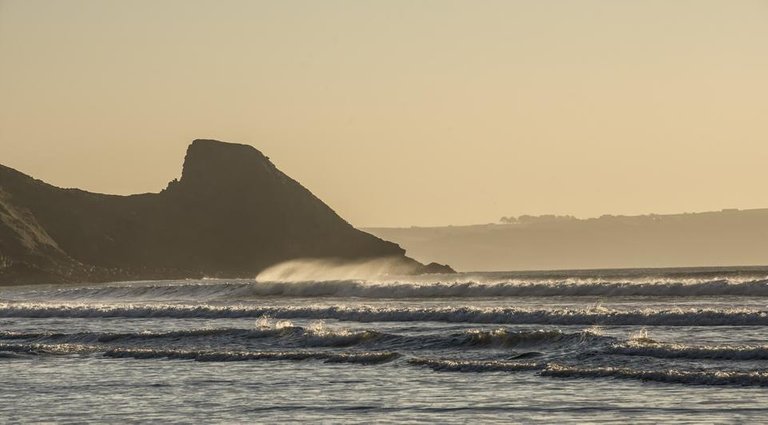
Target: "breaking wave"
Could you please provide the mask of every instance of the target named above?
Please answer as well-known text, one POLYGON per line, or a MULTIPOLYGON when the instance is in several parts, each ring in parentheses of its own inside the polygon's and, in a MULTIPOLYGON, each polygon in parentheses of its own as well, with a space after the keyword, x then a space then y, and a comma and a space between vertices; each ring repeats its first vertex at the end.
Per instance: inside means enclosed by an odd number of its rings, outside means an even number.
POLYGON ((255 279, 260 282, 307 282, 334 281, 354 279, 378 279, 392 275, 410 275, 417 271, 419 267, 418 263, 404 260, 400 257, 385 257, 359 260, 316 258, 296 259, 283 262, 270 267, 260 273, 255 279))
POLYGON ((350 297, 368 299, 474 298, 513 297, 588 296, 610 297, 629 296, 664 297, 735 296, 768 297, 768 279, 736 279, 690 280, 653 279, 617 281, 597 279, 531 280, 518 279, 495 281, 474 281, 460 275, 453 281, 420 281, 416 276, 409 282, 380 280, 346 280, 288 281, 270 280, 248 281, 172 281, 160 283, 148 283, 136 282, 93 287, 60 288, 49 291, 39 291, 38 295, 49 299, 73 299, 198 300, 226 299, 231 300, 270 297, 350 297))
POLYGON ((343 347, 369 343, 389 347, 393 346, 412 349, 452 348, 457 347, 499 348, 559 344, 575 344, 595 342, 601 339, 613 342, 613 338, 599 336, 589 331, 566 333, 556 329, 546 330, 471 329, 458 333, 414 335, 401 335, 368 330, 353 330, 342 328, 330 328, 322 322, 317 322, 306 328, 293 325, 290 321, 284 320, 278 321, 262 318, 257 329, 209 328, 159 332, 130 332, 122 333, 88 332, 67 333, 55 332, 24 332, 0 331, 0 341, 19 341, 38 344, 112 344, 141 343, 166 344, 171 340, 175 343, 196 343, 201 339, 215 339, 220 344, 227 342, 247 342, 252 339, 279 338, 291 343, 297 343, 303 346, 324 347, 343 347), (164 340, 156 343, 151 341, 164 340))
POLYGON ((372 306, 273 306, 229 305, 225 306, 178 304, 94 304, 0 303, 0 317, 22 317, 33 318, 56 317, 66 318, 113 317, 140 318, 257 318, 266 316, 278 319, 331 319, 362 322, 413 322, 420 321, 474 323, 572 325, 613 325, 718 326, 731 325, 754 326, 768 324, 768 311, 743 308, 696 308, 617 310, 600 307, 535 309, 495 307, 394 307, 372 306))
POLYGON ((471 298, 516 297, 583 296, 602 296, 606 297, 621 296, 683 297, 702 296, 768 296, 768 279, 743 281, 722 279, 703 281, 611 281, 570 279, 562 281, 539 281, 511 280, 496 282, 459 281, 453 282, 377 282, 348 280, 342 281, 301 281, 297 282, 263 281, 253 284, 245 284, 240 289, 238 295, 251 297, 268 296, 299 297, 336 297, 416 299, 425 298, 471 298))
POLYGON ((0 340, 30 340, 41 342, 92 343, 107 343, 141 341, 162 339, 180 341, 208 338, 244 339, 280 338, 304 343, 305 345, 335 347, 354 345, 363 342, 378 339, 386 335, 372 330, 362 330, 358 331, 342 328, 330 328, 321 321, 314 322, 307 327, 296 326, 288 320, 273 320, 267 317, 260 317, 253 329, 223 328, 210 328, 179 330, 163 332, 153 332, 149 331, 117 333, 109 332, 82 332, 72 333, 50 332, 28 332, 0 331, 0 340))

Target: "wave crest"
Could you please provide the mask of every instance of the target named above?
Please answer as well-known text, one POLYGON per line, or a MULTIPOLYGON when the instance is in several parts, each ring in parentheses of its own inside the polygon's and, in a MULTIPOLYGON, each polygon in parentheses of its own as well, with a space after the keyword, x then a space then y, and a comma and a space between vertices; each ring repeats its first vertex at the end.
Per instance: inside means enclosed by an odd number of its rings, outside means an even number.
POLYGON ((710 326, 735 325, 747 326, 768 325, 768 311, 736 308, 732 309, 702 309, 698 308, 671 309, 616 310, 600 307, 580 309, 561 308, 537 309, 490 307, 392 307, 370 306, 269 306, 231 305, 227 306, 170 304, 80 304, 14 303, 0 303, 0 317, 28 317, 32 318, 55 317, 69 318, 110 317, 151 318, 258 318, 265 316, 281 319, 305 318, 312 319, 331 319, 362 322, 411 322, 420 321, 476 323, 571 325, 710 326))
POLYGON ((498 372, 521 371, 539 370, 545 367, 546 363, 520 362, 497 360, 469 360, 447 359, 410 359, 407 363, 417 366, 424 366, 436 371, 461 372, 498 372))
POLYGON ((768 347, 764 346, 729 346, 725 345, 707 346, 708 345, 700 346, 680 344, 650 343, 635 343, 630 341, 629 343, 617 345, 613 345, 606 349, 606 354, 613 354, 631 356, 643 356, 668 359, 682 358, 687 359, 738 360, 764 360, 768 359, 768 347))
POLYGON ((111 332, 83 332, 71 333, 49 332, 22 332, 0 331, 0 340, 22 340, 51 343, 55 342, 89 344, 127 342, 153 340, 190 340, 198 338, 256 339, 263 338, 280 338, 298 342, 303 345, 323 347, 340 347, 349 346, 380 338, 383 334, 370 330, 355 331, 342 328, 329 328, 322 322, 317 322, 306 328, 295 326, 288 320, 281 320, 264 324, 264 319, 260 319, 256 329, 218 328, 209 328, 155 332, 146 331, 117 333, 111 332))
POLYGON ((3 296, 17 299, 76 300, 168 300, 233 300, 268 297, 296 297, 300 298, 349 297, 368 299, 409 299, 466 298, 584 296, 597 297, 627 297, 631 296, 662 297, 734 296, 768 297, 768 278, 747 280, 733 279, 689 280, 652 279, 617 281, 594 279, 534 280, 515 279, 499 280, 472 280, 471 276, 462 276, 449 280, 437 281, 414 277, 407 281, 379 279, 358 280, 350 279, 326 279, 308 280, 289 276, 282 278, 280 273, 265 272, 266 276, 253 281, 221 281, 213 280, 142 283, 136 282, 94 287, 62 288, 16 293, 5 291, 3 296))
POLYGON ((106 357, 121 358, 191 360, 205 362, 253 361, 258 360, 274 361, 289 360, 293 361, 320 360, 329 363, 381 364, 392 361, 400 357, 400 353, 390 352, 375 352, 341 353, 294 351, 275 352, 269 351, 209 351, 149 349, 143 348, 133 349, 125 348, 109 349, 103 353, 106 357))
POLYGON ((540 372, 542 376, 561 378, 604 378, 627 379, 668 383, 673 383, 693 385, 729 385, 752 386, 768 386, 768 372, 758 371, 728 371, 724 370, 696 371, 686 371, 674 369, 664 370, 643 370, 626 368, 606 367, 585 368, 555 364, 550 364, 540 372))

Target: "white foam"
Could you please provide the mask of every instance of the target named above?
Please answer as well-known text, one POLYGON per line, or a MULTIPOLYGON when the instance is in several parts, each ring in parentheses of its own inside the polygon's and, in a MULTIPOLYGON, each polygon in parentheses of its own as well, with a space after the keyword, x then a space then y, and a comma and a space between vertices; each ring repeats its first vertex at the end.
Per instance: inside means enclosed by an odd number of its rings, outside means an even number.
MULTIPOLYGON (((481 280, 471 276, 442 276, 440 281, 427 280, 435 277, 410 278, 338 279, 338 275, 359 274, 353 266, 344 266, 324 274, 323 269, 304 269, 300 272, 288 272, 284 269, 266 271, 255 281, 219 281, 215 280, 152 282, 136 282, 84 287, 59 287, 17 292, 6 290, 0 293, 4 299, 13 300, 185 300, 232 300, 269 297, 350 297, 376 299, 394 298, 399 299, 522 297, 578 296, 620 297, 634 296, 665 297, 731 296, 768 297, 768 279, 741 280, 737 279, 691 280, 655 280, 645 279, 621 281, 609 281, 597 279, 535 280, 514 279, 508 280, 481 280), (325 278, 333 275, 334 279, 325 278)), ((360 267, 370 271, 370 264, 360 267)))
POLYGON ((602 307, 581 309, 561 308, 539 309, 488 307, 396 307, 370 306, 293 306, 287 307, 248 305, 228 305, 224 306, 179 304, 93 304, 71 303, 0 303, 0 317, 78 317, 183 318, 256 318, 267 316, 279 319, 331 319, 364 322, 412 322, 419 321, 513 324, 583 325, 698 326, 741 325, 747 326, 768 325, 768 311, 742 308, 724 309, 668 309, 614 310, 602 307))

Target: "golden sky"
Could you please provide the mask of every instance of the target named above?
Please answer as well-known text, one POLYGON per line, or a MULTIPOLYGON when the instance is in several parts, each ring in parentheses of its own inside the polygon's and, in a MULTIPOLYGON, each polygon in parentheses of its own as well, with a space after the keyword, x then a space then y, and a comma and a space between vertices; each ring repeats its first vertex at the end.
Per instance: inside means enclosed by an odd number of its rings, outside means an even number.
POLYGON ((496 221, 500 216, 549 213, 585 216, 768 207, 768 1, 647 0, 413 1, 279 1, 103 0, 81 1, 0 0, 0 162, 57 185, 118 194, 158 191, 179 174, 185 148, 193 138, 210 138, 252 144, 356 226, 469 224, 496 221))

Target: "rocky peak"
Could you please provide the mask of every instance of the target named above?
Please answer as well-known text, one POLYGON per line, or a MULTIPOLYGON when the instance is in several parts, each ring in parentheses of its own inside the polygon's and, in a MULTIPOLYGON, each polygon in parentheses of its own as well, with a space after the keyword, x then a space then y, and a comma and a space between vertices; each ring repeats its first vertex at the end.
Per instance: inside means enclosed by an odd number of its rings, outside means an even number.
POLYGON ((0 281, 17 282, 44 276, 49 280, 81 280, 148 279, 209 276, 226 277, 251 277, 268 267, 289 260, 301 258, 328 258, 347 260, 394 258, 417 272, 436 270, 434 266, 428 268, 405 256, 403 248, 354 228, 302 185, 281 172, 259 151, 251 146, 201 139, 193 142, 188 148, 180 180, 171 182, 162 193, 125 196, 95 194, 73 189, 56 188, 9 169, 0 168, 0 186, 4 190, 0 202, 0 281))
POLYGON ((255 148, 251 146, 206 139, 196 139, 187 149, 180 183, 185 186, 204 187, 239 186, 248 181, 257 181, 268 176, 274 177, 280 174, 268 158, 255 148))

